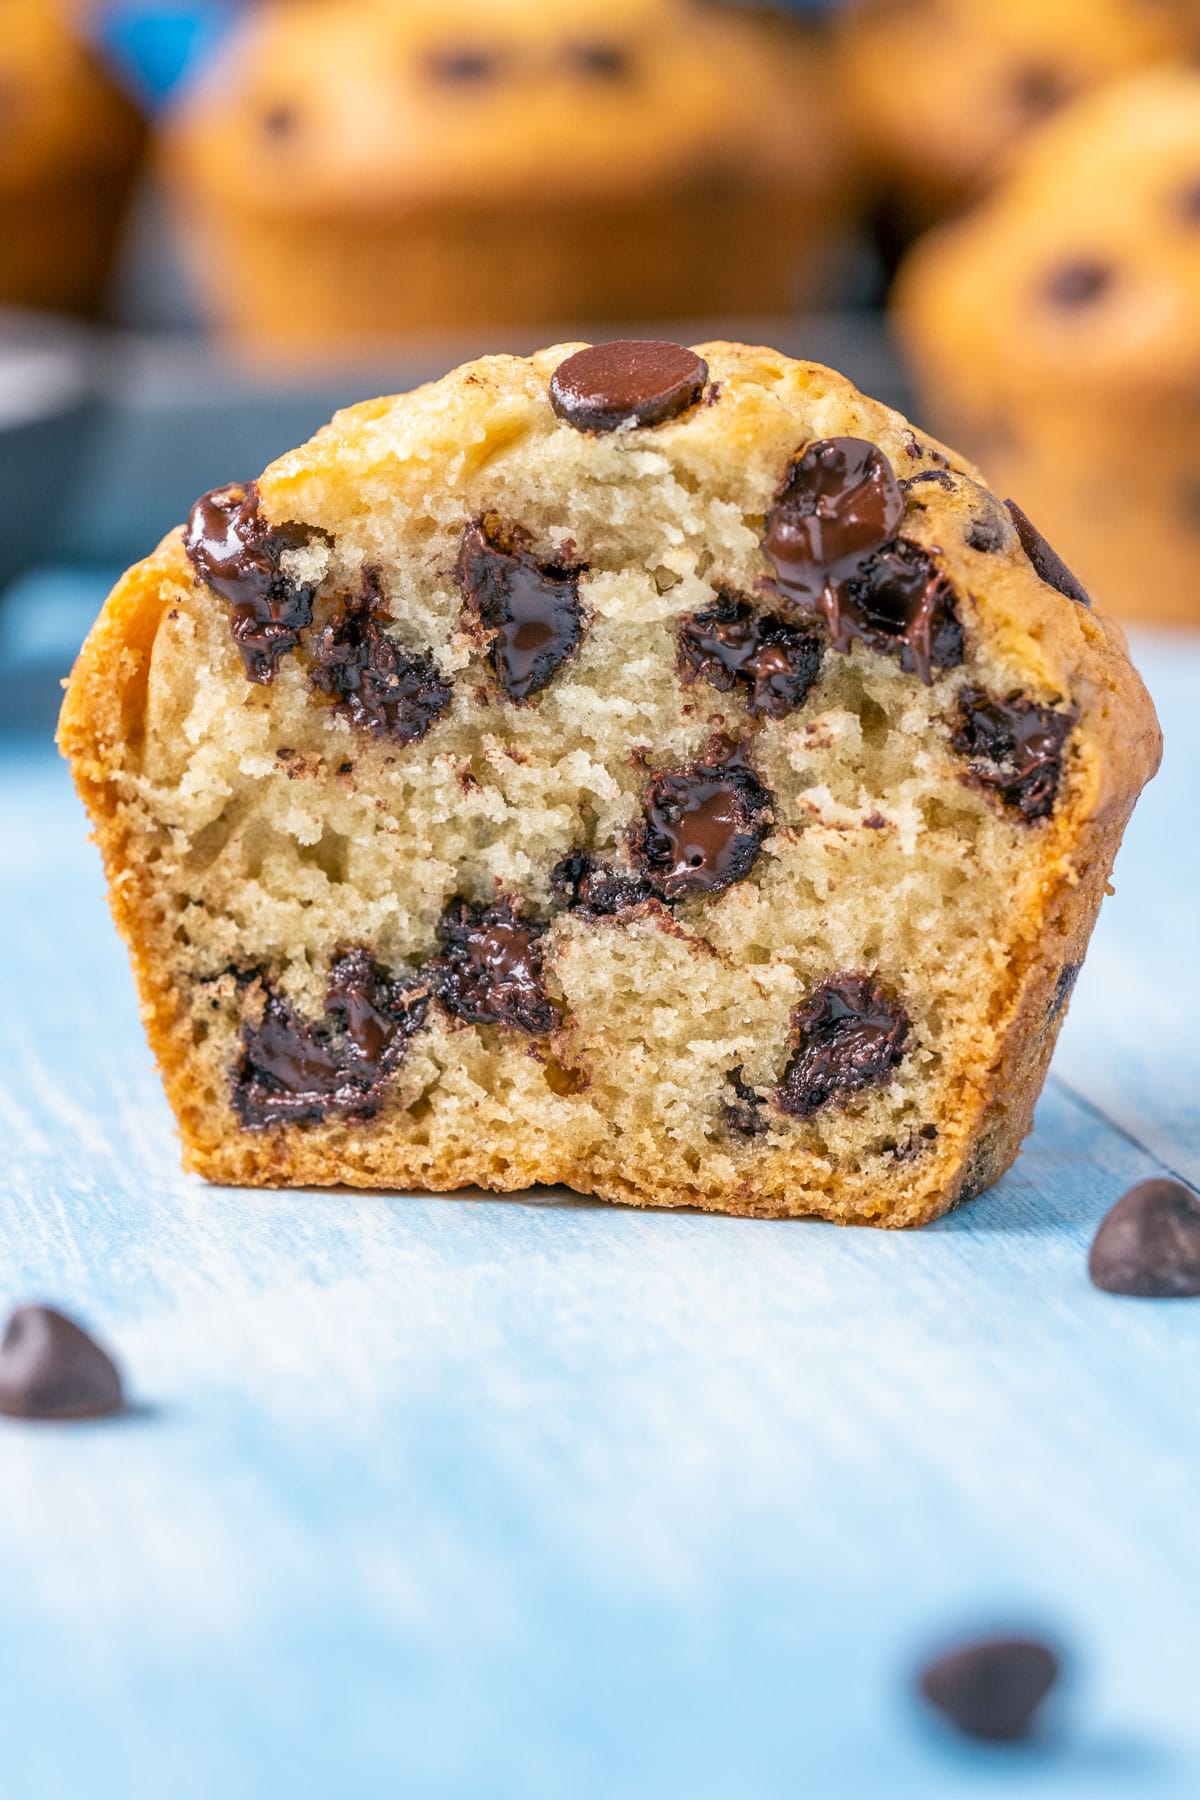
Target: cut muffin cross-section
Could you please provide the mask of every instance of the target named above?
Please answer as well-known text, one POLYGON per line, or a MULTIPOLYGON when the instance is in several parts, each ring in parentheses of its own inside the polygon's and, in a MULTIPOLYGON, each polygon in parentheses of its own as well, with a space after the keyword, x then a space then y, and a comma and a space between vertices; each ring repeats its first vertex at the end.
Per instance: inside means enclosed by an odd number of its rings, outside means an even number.
POLYGON ((217 489, 112 595, 73 672, 59 732, 105 857, 115 918, 130 944, 146 1025, 193 1170, 232 1183, 503 1189, 550 1182, 623 1202, 902 1225, 928 1220, 992 1182, 1019 1150, 1130 809, 1159 758, 1158 725, 1121 640, 1018 508, 1001 505, 970 467, 824 367, 718 342, 701 347, 614 345, 481 359, 410 395, 355 406, 253 483, 217 489))

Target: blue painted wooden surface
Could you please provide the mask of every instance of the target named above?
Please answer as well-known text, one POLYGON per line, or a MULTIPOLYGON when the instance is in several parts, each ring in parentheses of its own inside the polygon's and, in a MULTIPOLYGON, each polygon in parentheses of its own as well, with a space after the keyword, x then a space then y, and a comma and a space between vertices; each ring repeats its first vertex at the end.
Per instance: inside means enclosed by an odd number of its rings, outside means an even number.
POLYGON ((1121 1301, 1090 1289, 1084 1256, 1097 1219, 1127 1183, 1167 1165, 1200 1180, 1199 931, 1200 646, 1145 636, 1137 645, 1168 730, 1168 762, 1134 822, 1026 1155, 990 1195, 936 1228, 912 1236, 626 1212, 545 1195, 515 1200, 227 1193, 184 1178, 75 801, 44 742, 10 740, 0 753, 0 1299, 51 1298, 78 1312, 119 1352, 140 1406, 122 1423, 66 1428, 0 1423, 0 1793, 52 1800, 762 1800, 1010 1794, 1084 1800, 1200 1795, 1200 1304, 1121 1301), (920 1715, 905 1685, 914 1659, 946 1635, 999 1623, 1049 1631, 1068 1648, 1072 1672, 1043 1745, 1002 1754, 950 1743, 920 1715))

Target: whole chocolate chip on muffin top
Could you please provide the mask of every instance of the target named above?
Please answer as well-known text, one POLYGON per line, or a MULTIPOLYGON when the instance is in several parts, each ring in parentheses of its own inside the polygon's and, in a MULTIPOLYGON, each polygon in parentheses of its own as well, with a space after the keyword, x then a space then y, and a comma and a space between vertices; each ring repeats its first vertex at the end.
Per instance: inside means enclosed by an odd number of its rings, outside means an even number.
POLYGON ((580 431, 610 432, 624 425, 651 427, 675 417, 699 401, 708 377, 708 365, 694 352, 671 342, 655 340, 622 340, 583 349, 565 360, 554 373, 550 386, 551 403, 557 416, 580 431))

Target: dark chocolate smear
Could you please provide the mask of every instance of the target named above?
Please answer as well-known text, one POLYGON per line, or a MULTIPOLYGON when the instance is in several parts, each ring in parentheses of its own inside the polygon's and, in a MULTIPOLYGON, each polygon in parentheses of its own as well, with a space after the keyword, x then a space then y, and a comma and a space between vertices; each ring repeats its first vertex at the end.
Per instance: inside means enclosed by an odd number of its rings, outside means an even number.
POLYGON ((383 630, 381 621, 389 616, 375 574, 368 572, 359 595, 344 600, 340 613, 327 624, 318 639, 313 658, 312 685, 337 701, 336 709, 360 728, 399 744, 411 744, 421 739, 449 705, 452 689, 429 654, 403 651, 383 630))
POLYGON ((1014 522, 1022 545, 1028 558, 1041 579, 1066 597, 1086 607, 1090 607, 1090 598, 1082 584, 1015 502, 1009 498, 1004 503, 1014 522))
POLYGON ((1175 1178, 1157 1177, 1140 1182, 1123 1194, 1104 1218, 1093 1240, 1088 1259, 1089 1276, 1098 1288, 1111 1293, 1139 1297, 1178 1298, 1200 1296, 1200 1196, 1175 1178))
POLYGON ((968 1737, 993 1742, 1016 1742, 1029 1735, 1037 1713, 1059 1676, 1059 1659, 1049 1645, 1034 1639, 1003 1637, 965 1644, 931 1661, 919 1674, 919 1688, 926 1701, 947 1721, 968 1737))
POLYGON ((675 901, 697 894, 716 895, 750 874, 771 826, 771 796, 751 769, 738 760, 721 763, 696 763, 656 774, 645 792, 643 818, 629 832, 632 858, 664 900, 675 901))
POLYGON ((1036 706, 1028 697, 1018 692, 1000 700, 975 687, 961 692, 951 740, 956 751, 971 759, 971 776, 975 781, 994 790, 1004 805, 1031 822, 1047 817, 1053 810, 1060 783, 1064 745, 1074 725, 1074 715, 1036 706))
POLYGON ((0 1345, 0 1413, 13 1417, 48 1420, 86 1419, 116 1414, 125 1408, 121 1376, 114 1362, 86 1331, 57 1310, 40 1304, 18 1307, 9 1318, 0 1345))
POLYGON ((248 680, 266 686, 274 680, 282 656, 299 645, 303 631, 311 624, 315 586, 294 581, 281 567, 282 556, 316 541, 329 542, 328 535, 317 528, 296 523, 271 526, 261 518, 257 484, 233 484, 204 495, 192 507, 184 538, 185 550, 199 577, 231 605, 231 631, 242 657, 248 680))
POLYGON ((410 980, 392 980, 364 948, 353 949, 335 959, 328 976, 325 1017, 318 1022, 303 1018, 283 996, 267 988, 260 1022, 243 1022, 241 1052, 234 1073, 232 1101, 242 1125, 251 1128, 332 1118, 369 1118, 379 1111, 387 1081, 402 1059, 409 1041, 424 1020, 428 1004, 427 988, 410 980))
POLYGON ((624 340, 590 347, 567 358, 555 371, 550 384, 551 405, 557 416, 578 430, 604 433, 628 424, 643 427, 655 426, 679 415, 700 400, 709 373, 707 363, 692 351, 672 342, 624 340))
POLYGON ((1044 282, 1042 290, 1047 300, 1062 309, 1072 310, 1093 304, 1101 298, 1111 286, 1114 278, 1114 271, 1111 265, 1095 260, 1079 259, 1062 265, 1051 272, 1044 282))
POLYGON ((579 644, 585 625, 579 590, 580 567, 541 563, 522 545, 519 533, 507 532, 492 519, 467 528, 460 552, 457 580, 484 629, 492 634, 489 655, 504 694, 516 703, 527 700, 544 689, 579 644))
POLYGON ((722 1109, 727 1128, 736 1134, 745 1137, 753 1137, 765 1134, 770 1128, 769 1120, 765 1115, 766 1099, 743 1079, 743 1065, 738 1065, 727 1072, 726 1080, 734 1098, 722 1100, 722 1109))
POLYGON ((687 676, 702 678, 720 692, 742 689, 750 714, 765 714, 778 720, 803 705, 819 675, 823 651, 821 640, 815 635, 801 631, 778 616, 756 612, 749 604, 732 596, 722 595, 713 606, 680 620, 677 627, 681 668, 687 676))
POLYGON ((550 874, 551 891, 572 910, 580 910, 599 916, 614 916, 656 898, 655 892, 649 883, 630 872, 597 863, 591 855, 582 851, 573 851, 560 860, 550 874))
POLYGON ((835 976, 821 984, 792 1018, 793 1050, 775 1099, 782 1111, 800 1117, 808 1117, 833 1100, 840 1103, 867 1086, 883 1084, 901 1058, 910 1026, 906 1010, 892 994, 873 977, 852 974, 835 976))
POLYGON ((469 1024, 506 1024, 534 1034, 545 1035, 561 1023, 561 1013, 545 992, 543 972, 543 943, 546 926, 521 918, 509 902, 484 907, 458 898, 449 903, 437 927, 443 953, 425 967, 441 1004, 455 1017, 469 1024))

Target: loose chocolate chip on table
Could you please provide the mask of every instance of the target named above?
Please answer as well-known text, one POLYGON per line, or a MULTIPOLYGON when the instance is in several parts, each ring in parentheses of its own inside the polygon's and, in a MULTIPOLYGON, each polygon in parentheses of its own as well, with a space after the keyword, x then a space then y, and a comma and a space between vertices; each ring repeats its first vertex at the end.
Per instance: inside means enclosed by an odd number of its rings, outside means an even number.
POLYGON ((557 416, 580 431, 608 432, 624 425, 651 427, 675 417, 699 401, 708 377, 708 366, 696 353, 677 344, 656 340, 623 340, 586 348, 569 357, 556 369, 550 384, 551 405, 557 416))
POLYGON ((1003 699, 990 696, 983 690, 971 687, 960 692, 951 740, 955 750, 971 759, 971 780, 994 790, 1006 807, 1016 810, 1030 823, 1046 817, 1052 812, 1060 784, 1063 750, 1074 724, 1074 715, 1036 706, 1027 696, 1016 692, 1003 699))
POLYGON ((601 916, 613 916, 656 898, 654 890, 649 883, 627 871, 598 864, 587 852, 575 851, 562 858, 551 872, 550 883, 552 892, 570 908, 601 916))
POLYGON ((328 543, 328 535, 316 528, 291 522, 272 527, 261 518, 257 485, 233 484, 204 495, 193 505, 184 537, 185 550, 199 577, 231 605, 231 631, 240 651, 248 680, 266 686, 273 681, 283 655, 296 647, 305 628, 311 624, 315 586, 292 579, 281 566, 284 555, 304 548, 315 541, 328 543))
POLYGON ((384 633, 380 621, 389 617, 375 574, 368 572, 359 595, 345 599, 338 615, 326 625, 317 642, 313 657, 312 685, 337 700, 335 709, 361 728, 394 742, 406 745, 420 740, 449 704, 452 690, 430 655, 405 652, 384 633))
POLYGON ((942 1717, 968 1737, 998 1743, 1016 1743, 1030 1734, 1037 1712, 1058 1679, 1060 1664, 1056 1653, 1044 1642, 1029 1638, 999 1637, 965 1644, 929 1662, 919 1675, 919 1689, 925 1699, 942 1717))
POLYGON ((775 587, 780 594, 805 606, 806 610, 827 610, 826 595, 857 571, 869 556, 891 540, 903 516, 906 504, 889 460, 880 448, 863 439, 847 437, 812 441, 792 463, 774 505, 766 517, 763 549, 776 570, 775 587))
POLYGON ((580 568, 557 563, 541 563, 525 546, 521 535, 489 519, 468 527, 461 547, 458 566, 458 583, 484 629, 492 634, 489 656, 504 694, 516 703, 530 699, 545 688, 580 642, 585 625, 579 591, 580 568))
POLYGON ((1141 1181, 1121 1196, 1102 1221, 1091 1246, 1087 1265, 1092 1282, 1106 1292, 1139 1297, 1178 1298, 1200 1295, 1200 1196, 1177 1179, 1162 1177, 1141 1181))
POLYGON ((752 771, 738 760, 721 763, 695 763, 655 774, 645 793, 643 817, 629 832, 632 858, 664 900, 675 901, 697 894, 716 895, 750 874, 771 825, 771 796, 752 771))
POLYGON ((884 1083, 902 1056, 910 1025, 905 1008, 883 985, 870 976, 849 974, 832 977, 817 987, 807 1002, 792 1015, 794 1049, 776 1093, 776 1103, 785 1113, 807 1118, 831 1101, 841 1102, 865 1087, 884 1083))
POLYGON ((546 1034, 562 1022, 560 1011, 546 994, 543 976, 543 939, 546 927, 521 918, 510 903, 504 902, 488 907, 457 899, 447 906, 437 929, 443 953, 425 966, 439 1000, 454 1017, 471 1024, 506 1024, 534 1034, 546 1034))
POLYGON ((342 953, 333 963, 328 976, 325 1017, 319 1021, 306 1020, 287 999, 262 982, 265 993, 260 1019, 242 1023, 242 1048, 233 1074, 232 1104, 244 1127, 259 1129, 282 1123, 371 1117, 378 1111, 388 1079, 402 1059, 409 1041, 424 1020, 428 1005, 427 988, 408 979, 392 980, 363 947, 342 953))
POLYGON ((1112 266, 1099 261, 1081 259, 1063 264, 1049 275, 1044 282, 1042 290, 1046 298, 1055 305, 1068 309, 1089 305, 1100 299, 1112 284, 1114 273, 1112 266))
POLYGON ((1090 599, 1082 584, 1062 560, 1020 507, 1009 498, 1004 503, 1016 527, 1023 549, 1040 578, 1065 596, 1086 607, 1090 607, 1090 599))
POLYGON ((732 1100, 726 1099, 721 1103, 727 1128, 740 1136, 751 1137, 762 1135, 770 1129, 769 1120, 763 1115, 767 1100, 743 1080, 743 1065, 738 1065, 728 1071, 726 1080, 734 1095, 732 1100))
POLYGON ((26 1305, 13 1311, 0 1342, 0 1413, 15 1417, 51 1420, 83 1419, 116 1414, 125 1407, 121 1375, 110 1357, 83 1329, 55 1309, 41 1305, 26 1305))
POLYGON ((749 712, 779 719, 803 705, 820 672, 823 650, 819 637, 803 632, 776 615, 758 613, 746 602, 724 593, 713 606, 679 620, 677 627, 680 665, 685 675, 702 678, 719 691, 726 692, 737 686, 744 691, 749 712))

